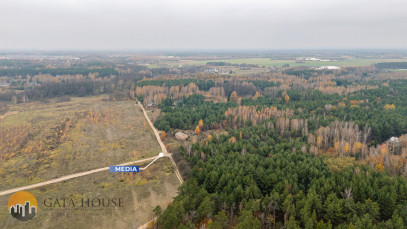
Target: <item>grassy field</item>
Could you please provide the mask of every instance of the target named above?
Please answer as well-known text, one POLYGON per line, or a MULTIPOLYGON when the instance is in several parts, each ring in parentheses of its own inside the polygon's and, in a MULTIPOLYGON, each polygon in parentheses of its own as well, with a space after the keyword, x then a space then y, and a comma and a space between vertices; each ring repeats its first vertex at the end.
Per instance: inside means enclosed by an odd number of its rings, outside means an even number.
POLYGON ((123 101, 113 102, 99 98, 75 98, 67 102, 60 102, 19 104, 12 106, 8 112, 0 118, 0 190, 4 190, 34 183, 65 175, 154 156, 160 152, 159 146, 143 115, 134 105, 132 101, 123 101))
POLYGON ((46 186, 36 189, 28 190, 36 197, 39 204, 38 213, 33 219, 26 221, 20 221, 13 218, 8 212, 7 207, 8 199, 12 195, 0 196, 0 228, 51 228, 127 228, 137 228, 153 218, 152 210, 159 204, 163 210, 171 202, 176 195, 179 182, 175 176, 172 164, 168 158, 161 158, 144 171, 137 173, 110 173, 107 171, 97 173, 67 181, 46 186), (113 198, 123 198, 123 207, 104 207, 100 206, 96 207, 81 207, 82 198, 86 200, 96 198, 102 199, 113 198), (75 207, 71 206, 67 207, 60 207, 56 205, 49 207, 45 206, 44 202, 47 198, 58 199, 62 204, 61 198, 73 199, 77 203, 75 207))
POLYGON ((318 61, 306 61, 302 63, 298 63, 294 60, 272 60, 268 58, 248 58, 246 59, 233 59, 215 60, 193 61, 181 61, 180 64, 189 65, 204 65, 208 62, 226 62, 234 64, 258 64, 259 66, 274 67, 281 67, 285 64, 289 64, 291 66, 307 66, 311 67, 326 66, 337 66, 341 67, 352 66, 366 66, 377 63, 382 62, 398 62, 407 61, 407 59, 370 59, 354 58, 350 58, 345 60, 337 61, 322 62, 318 61))
MULTIPOLYGON (((0 117, 0 191, 34 183, 74 173, 154 156, 160 152, 160 147, 143 115, 132 101, 109 101, 102 97, 93 97, 89 98, 74 98, 66 102, 32 103, 12 105, 7 113, 0 117)), ((158 204, 164 209, 176 195, 179 182, 174 173, 174 168, 168 158, 161 158, 147 169, 138 173, 112 173, 105 171, 29 190, 37 198, 39 205, 39 212, 33 219, 24 222, 15 219, 8 213, 7 204, 11 195, 0 196, 0 228, 136 228, 154 218, 152 211, 158 204), (123 207, 46 207, 43 202, 48 198, 57 199, 65 198, 72 199, 78 203, 83 199, 96 198, 123 198, 123 207)), ((143 168, 148 162, 138 165, 143 168)))

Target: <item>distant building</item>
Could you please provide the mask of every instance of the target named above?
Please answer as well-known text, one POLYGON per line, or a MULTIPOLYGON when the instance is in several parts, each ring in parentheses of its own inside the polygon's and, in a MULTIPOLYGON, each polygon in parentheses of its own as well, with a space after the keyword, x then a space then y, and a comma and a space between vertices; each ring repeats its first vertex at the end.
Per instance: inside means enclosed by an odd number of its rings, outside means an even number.
POLYGON ((393 154, 400 155, 401 153, 401 148, 402 148, 400 143, 400 139, 397 137, 392 137, 387 141, 389 146, 392 153, 393 154))
POLYGON ((299 61, 297 60, 304 61, 302 60, 309 61, 316 61, 325 62, 329 62, 333 60, 327 59, 320 59, 312 57, 308 57, 306 58, 298 58, 295 60, 299 61))
POLYGON ((336 66, 321 66, 315 69, 320 70, 336 70, 341 68, 337 66, 336 66))
POLYGON ((182 100, 177 100, 173 102, 174 107, 175 106, 180 102, 182 102, 182 100))
POLYGON ((177 132, 175 135, 175 138, 178 140, 186 140, 189 136, 188 135, 181 132, 177 132))
POLYGON ((38 85, 38 83, 36 82, 29 82, 28 81, 27 86, 31 86, 30 87, 38 85))
POLYGON ((394 144, 399 143, 399 138, 397 137, 392 137, 389 139, 389 143, 394 144))

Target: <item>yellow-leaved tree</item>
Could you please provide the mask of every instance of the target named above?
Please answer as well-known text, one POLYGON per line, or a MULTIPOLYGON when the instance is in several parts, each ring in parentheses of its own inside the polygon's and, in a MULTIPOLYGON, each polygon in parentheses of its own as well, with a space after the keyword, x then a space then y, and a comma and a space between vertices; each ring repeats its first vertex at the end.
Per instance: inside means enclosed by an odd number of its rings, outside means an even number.
POLYGON ((356 153, 361 152, 362 146, 363 146, 362 143, 359 142, 355 142, 353 145, 352 150, 355 155, 356 153))
POLYGON ((391 104, 386 104, 384 107, 384 109, 389 110, 394 110, 396 108, 394 104, 389 105, 391 104))
POLYGON ((348 154, 348 153, 350 149, 349 144, 350 143, 346 142, 344 148, 343 147, 343 152, 346 154, 344 155, 348 154))
POLYGON ((230 101, 235 102, 239 101, 238 100, 238 95, 236 91, 233 91, 230 96, 230 101))
POLYGON ((286 104, 289 102, 290 98, 288 95, 285 95, 284 100, 286 104))
POLYGON ((339 108, 345 108, 346 106, 345 102, 339 102, 338 105, 339 108))
POLYGON ((211 141, 213 139, 212 135, 208 135, 207 138, 208 141, 211 141))

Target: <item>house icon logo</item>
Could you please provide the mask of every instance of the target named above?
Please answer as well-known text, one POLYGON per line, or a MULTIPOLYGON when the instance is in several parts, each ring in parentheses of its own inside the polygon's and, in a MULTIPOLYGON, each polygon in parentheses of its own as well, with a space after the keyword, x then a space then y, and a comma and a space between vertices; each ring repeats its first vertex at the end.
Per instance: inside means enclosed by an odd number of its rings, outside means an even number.
POLYGON ((33 218, 38 211, 38 204, 37 200, 34 195, 29 192, 25 191, 19 191, 11 196, 8 203, 8 209, 11 215, 15 218, 19 220, 26 221, 33 218))

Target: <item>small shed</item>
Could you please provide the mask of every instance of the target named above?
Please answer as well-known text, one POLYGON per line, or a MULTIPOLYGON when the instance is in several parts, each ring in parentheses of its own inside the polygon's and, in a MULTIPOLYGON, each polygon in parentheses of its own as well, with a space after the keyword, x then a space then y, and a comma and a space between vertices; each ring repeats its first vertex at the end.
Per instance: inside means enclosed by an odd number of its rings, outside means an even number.
POLYGON ((393 144, 399 143, 399 138, 397 137, 391 137, 389 141, 392 145, 393 144))
POLYGON ((175 138, 178 140, 186 140, 188 137, 188 135, 181 132, 178 132, 175 134, 175 138))

